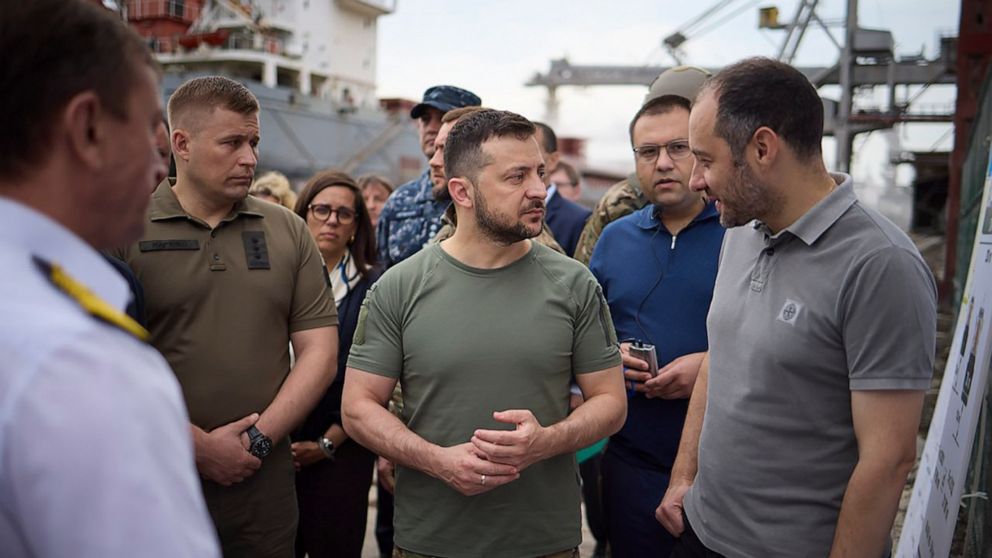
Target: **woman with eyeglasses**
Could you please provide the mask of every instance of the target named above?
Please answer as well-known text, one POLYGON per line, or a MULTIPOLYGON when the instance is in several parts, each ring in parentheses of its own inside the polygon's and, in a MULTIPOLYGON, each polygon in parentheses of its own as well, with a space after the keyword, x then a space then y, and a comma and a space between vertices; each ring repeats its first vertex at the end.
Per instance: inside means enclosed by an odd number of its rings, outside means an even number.
POLYGON ((373 227, 360 190, 353 179, 345 173, 329 170, 317 174, 307 182, 294 209, 306 222, 324 260, 337 308, 339 321, 338 368, 334 381, 318 404, 293 436, 292 452, 297 471, 297 495, 300 513, 296 547, 297 557, 360 557, 365 532, 369 490, 376 456, 358 444, 349 440, 342 426, 340 410, 346 363, 360 308, 367 290, 377 276, 373 266, 376 259, 373 227))

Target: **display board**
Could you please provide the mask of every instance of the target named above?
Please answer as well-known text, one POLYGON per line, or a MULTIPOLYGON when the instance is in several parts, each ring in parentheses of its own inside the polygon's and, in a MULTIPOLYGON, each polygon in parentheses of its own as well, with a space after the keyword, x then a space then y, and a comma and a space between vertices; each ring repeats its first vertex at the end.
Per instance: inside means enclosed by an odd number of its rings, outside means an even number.
POLYGON ((990 354, 992 350, 992 235, 992 163, 987 170, 978 229, 976 234, 969 272, 960 307, 954 337, 910 500, 901 537, 895 555, 899 558, 944 558, 948 556, 966 478, 977 426, 990 372, 990 354))

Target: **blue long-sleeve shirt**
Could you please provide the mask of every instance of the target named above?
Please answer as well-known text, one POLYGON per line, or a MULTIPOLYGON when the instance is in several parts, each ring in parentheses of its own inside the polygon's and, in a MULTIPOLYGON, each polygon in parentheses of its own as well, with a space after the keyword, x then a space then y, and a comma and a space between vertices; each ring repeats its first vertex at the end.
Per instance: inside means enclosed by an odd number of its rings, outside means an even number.
MULTIPOLYGON (((713 204, 707 204, 701 213, 674 238, 657 216, 655 206, 650 205, 605 227, 590 261, 590 269, 601 284, 610 309, 619 339, 639 339, 655 345, 660 369, 680 356, 707 350, 706 320, 713 291, 724 230, 713 204)), ((643 394, 638 393, 629 399, 627 419, 622 429, 611 438, 608 450, 635 465, 669 469, 674 461, 687 409, 688 400, 647 399, 643 394)))

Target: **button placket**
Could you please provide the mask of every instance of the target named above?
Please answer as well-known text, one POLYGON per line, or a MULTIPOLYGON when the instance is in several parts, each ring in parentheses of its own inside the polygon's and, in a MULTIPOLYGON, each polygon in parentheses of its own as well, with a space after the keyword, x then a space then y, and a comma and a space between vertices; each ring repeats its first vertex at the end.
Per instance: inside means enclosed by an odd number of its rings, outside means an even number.
POLYGON ((206 252, 210 254, 208 262, 209 268, 212 271, 226 271, 226 265, 216 247, 214 240, 217 234, 217 228, 210 230, 209 238, 205 240, 205 248, 210 249, 206 252))

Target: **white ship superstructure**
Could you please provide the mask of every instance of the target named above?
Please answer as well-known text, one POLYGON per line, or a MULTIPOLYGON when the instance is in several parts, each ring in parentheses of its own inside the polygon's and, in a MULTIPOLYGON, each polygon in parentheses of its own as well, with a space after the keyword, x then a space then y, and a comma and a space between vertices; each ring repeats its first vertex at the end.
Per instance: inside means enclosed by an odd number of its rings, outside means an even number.
POLYGON ((336 101, 346 107, 371 107, 376 105, 375 88, 377 29, 377 18, 395 11, 396 0, 132 0, 125 2, 128 20, 151 41, 159 60, 166 68, 187 72, 216 72, 260 82, 269 87, 290 87, 302 93, 336 101))

